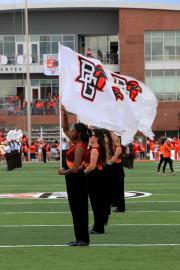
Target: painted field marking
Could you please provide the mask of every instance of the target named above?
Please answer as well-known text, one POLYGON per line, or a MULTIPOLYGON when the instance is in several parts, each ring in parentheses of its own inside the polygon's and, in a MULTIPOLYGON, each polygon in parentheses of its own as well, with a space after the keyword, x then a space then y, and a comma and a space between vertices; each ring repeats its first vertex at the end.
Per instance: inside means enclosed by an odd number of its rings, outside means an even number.
MULTIPOLYGON (((73 225, 71 224, 20 224, 22 225, 18 224, 16 224, 10 225, 12 224, 8 224, 6 225, 0 225, 0 228, 14 228, 31 227, 43 227, 41 228, 50 227, 73 227, 73 225)), ((107 226, 111 227, 118 226, 143 226, 141 227, 146 226, 170 226, 168 227, 173 226, 180 226, 180 224, 110 224, 107 226)))
MULTIPOLYGON (((0 212, 0 215, 8 215, 25 214, 71 214, 71 212, 69 211, 52 211, 48 212, 47 210, 47 212, 41 211, 28 211, 24 212, 18 211, 14 212, 16 211, 10 212, 10 211, 8 212, 0 212)), ((145 210, 139 211, 135 211, 127 210, 123 215, 130 213, 180 213, 180 210, 175 211, 177 210, 168 211, 170 210, 160 211, 157 210, 153 211, 155 210, 143 211, 145 210)), ((94 213, 91 211, 89 211, 89 213, 94 213)))
MULTIPOLYGON (((33 199, 33 202, 0 202, 0 205, 29 205, 36 204, 34 205, 43 204, 50 204, 48 205, 55 204, 68 204, 68 201, 63 201, 65 202, 59 201, 53 201, 45 199, 41 199, 41 201, 38 200, 40 199, 33 199)), ((180 201, 153 201, 155 200, 151 201, 129 201, 128 197, 127 200, 128 198, 127 204, 131 204, 146 203, 180 203, 180 201)), ((32 200, 31 198, 30 200, 32 200)))
MULTIPOLYGON (((90 244, 90 245, 85 247, 81 247, 81 248, 100 247, 170 247, 175 247, 180 246, 180 243, 166 243, 148 244, 114 244, 109 243, 105 244, 90 244)), ((61 247, 67 247, 72 248, 66 244, 36 244, 32 245, 28 244, 30 245, 0 245, 0 248, 36 248, 61 247)))

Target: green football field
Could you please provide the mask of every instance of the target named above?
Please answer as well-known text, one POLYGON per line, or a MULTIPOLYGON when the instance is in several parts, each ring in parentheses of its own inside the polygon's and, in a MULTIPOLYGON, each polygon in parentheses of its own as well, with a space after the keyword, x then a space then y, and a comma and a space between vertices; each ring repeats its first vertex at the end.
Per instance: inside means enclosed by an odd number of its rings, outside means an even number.
MULTIPOLYGON (((141 269, 152 270, 156 269, 171 270, 176 270, 180 269, 180 162, 174 162, 174 167, 177 175, 172 177, 168 168, 165 176, 158 175, 156 171, 157 163, 151 162, 136 162, 134 170, 126 170, 126 176, 125 191, 135 191, 152 193, 151 196, 139 198, 130 198, 126 199, 126 214, 112 213, 109 223, 106 229, 106 234, 102 235, 91 235, 91 245, 88 247, 72 247, 66 246, 67 242, 74 240, 72 221, 67 199, 0 199, 0 270, 48 270, 52 269, 75 270, 124 270, 128 269, 133 270, 141 269)), ((4 164, 0 164, 0 193, 14 193, 47 192, 66 191, 64 178, 57 175, 58 163, 48 163, 46 164, 32 163, 30 164, 23 164, 23 168, 8 172, 4 164)), ((92 213, 90 208, 90 226, 92 223, 92 213)))

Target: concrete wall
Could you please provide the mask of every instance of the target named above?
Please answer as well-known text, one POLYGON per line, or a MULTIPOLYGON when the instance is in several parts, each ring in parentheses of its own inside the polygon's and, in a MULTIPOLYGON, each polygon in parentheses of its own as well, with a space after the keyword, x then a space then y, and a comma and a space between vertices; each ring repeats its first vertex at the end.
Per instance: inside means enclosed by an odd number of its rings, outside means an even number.
MULTIPOLYGON (((119 15, 117 10, 104 10, 96 9, 92 11, 88 10, 70 10, 72 11, 63 10, 29 11, 29 33, 32 34, 89 34, 93 35, 94 34, 117 35, 119 30, 118 19, 119 15)), ((24 31, 23 12, 18 11, 6 13, 2 12, 0 14, 0 35, 12 35, 17 34, 21 35, 24 31)))

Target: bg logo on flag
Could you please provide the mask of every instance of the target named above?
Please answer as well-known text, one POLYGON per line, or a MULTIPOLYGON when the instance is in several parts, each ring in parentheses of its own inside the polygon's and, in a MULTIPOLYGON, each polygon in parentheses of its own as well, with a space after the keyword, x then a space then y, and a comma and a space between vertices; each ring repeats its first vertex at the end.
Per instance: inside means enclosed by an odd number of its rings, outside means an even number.
POLYGON ((80 74, 76 79, 76 81, 82 83, 82 91, 81 93, 82 97, 91 101, 93 101, 96 95, 96 91, 98 90, 102 92, 106 84, 107 77, 105 72, 104 71, 102 66, 100 65, 96 65, 90 61, 79 56, 80 68, 80 74))
MULTIPOLYGON (((129 98, 134 102, 136 101, 136 97, 137 97, 139 93, 142 93, 142 89, 137 81, 133 80, 128 81, 124 78, 120 77, 122 76, 116 75, 113 73, 112 76, 114 79, 114 83, 119 84, 119 87, 123 89, 121 90, 125 90, 129 92, 129 98)), ((118 88, 116 86, 116 93, 118 88)), ((115 94, 116 95, 115 91, 114 90, 113 88, 113 90, 115 94)))

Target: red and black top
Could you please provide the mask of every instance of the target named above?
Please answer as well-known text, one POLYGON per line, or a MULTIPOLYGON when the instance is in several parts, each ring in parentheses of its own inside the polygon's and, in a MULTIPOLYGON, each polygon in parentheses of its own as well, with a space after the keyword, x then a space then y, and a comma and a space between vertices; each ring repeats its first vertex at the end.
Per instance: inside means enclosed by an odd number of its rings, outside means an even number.
POLYGON ((74 164, 75 152, 78 147, 83 148, 84 150, 84 155, 83 155, 81 163, 83 162, 84 157, 86 153, 87 147, 84 143, 79 143, 72 145, 68 150, 66 154, 66 161, 69 168, 72 168, 74 164))
POLYGON ((99 170, 102 170, 102 163, 101 156, 101 152, 99 147, 91 147, 87 149, 84 157, 84 166, 87 168, 90 164, 91 151, 94 149, 97 149, 99 154, 98 157, 98 158, 96 166, 99 170))

